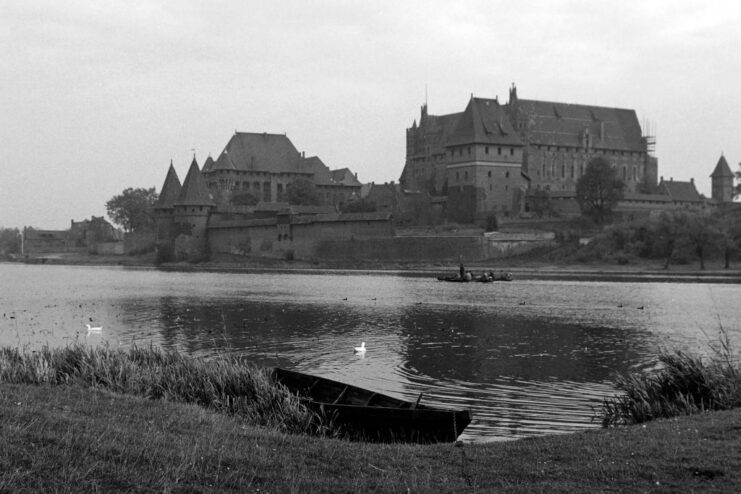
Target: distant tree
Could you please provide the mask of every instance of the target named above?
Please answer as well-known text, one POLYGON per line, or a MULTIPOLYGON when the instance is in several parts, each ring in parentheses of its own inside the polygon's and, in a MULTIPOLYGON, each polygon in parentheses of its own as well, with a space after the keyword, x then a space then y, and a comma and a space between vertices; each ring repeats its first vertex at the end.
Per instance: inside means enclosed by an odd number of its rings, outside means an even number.
POLYGON ((285 195, 288 202, 293 205, 317 205, 321 204, 321 199, 313 182, 307 179, 300 178, 295 180, 287 185, 285 195))
POLYGON ((707 248, 713 244, 721 236, 713 221, 707 215, 694 214, 688 216, 687 227, 687 237, 699 260, 700 264, 700 269, 705 269, 704 261, 707 248))
POLYGON ((0 228, 0 254, 20 254, 20 232, 18 228, 0 228))
POLYGON ((159 197, 154 188, 147 189, 141 188, 127 188, 119 195, 114 196, 106 204, 106 208, 109 216, 114 223, 122 227, 125 232, 137 231, 150 228, 153 224, 153 207, 159 197))
POLYGON ((347 213, 368 212, 375 212, 377 209, 375 202, 366 198, 362 198, 348 203, 343 206, 342 211, 347 213))
POLYGON ((584 175, 578 179, 576 186, 576 197, 583 215, 590 217, 596 224, 603 224, 611 215, 614 208, 622 198, 625 185, 617 176, 617 172, 604 157, 599 156, 592 159, 587 165, 584 175))
POLYGON ((235 205, 252 206, 256 205, 259 201, 257 197, 252 194, 248 192, 244 192, 239 194, 235 195, 231 198, 231 203, 235 205))
POLYGON ((688 218, 686 214, 681 212, 663 212, 658 219, 654 226, 655 228, 656 241, 660 249, 665 260, 664 269, 668 269, 676 247, 686 236, 688 231, 688 218))
POLYGON ((724 257, 724 266, 727 270, 730 266, 730 261, 732 256, 738 253, 741 248, 741 218, 733 214, 722 214, 715 218, 716 222, 716 227, 718 231, 718 245, 724 257))

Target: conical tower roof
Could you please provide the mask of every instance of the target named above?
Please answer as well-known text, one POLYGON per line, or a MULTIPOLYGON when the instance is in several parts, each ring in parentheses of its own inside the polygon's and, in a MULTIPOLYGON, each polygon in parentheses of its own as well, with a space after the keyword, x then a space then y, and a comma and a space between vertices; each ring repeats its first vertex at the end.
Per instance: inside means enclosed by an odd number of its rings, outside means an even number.
POLYGON ((178 197, 174 204, 178 206, 216 206, 210 194, 205 181, 200 171, 197 163, 194 157, 181 189, 178 197))
POLYGON ((228 150, 225 149, 214 163, 210 168, 209 171, 216 170, 236 170, 235 166, 229 155, 228 150))
POLYGON ((214 161, 210 155, 209 155, 205 161, 203 166, 201 172, 204 173, 211 171, 211 170, 214 165, 214 161))
POLYGON ((167 174, 158 199, 154 206, 155 209, 167 209, 172 208, 180 193, 182 187, 179 179, 171 161, 167 174))
POLYGON ((722 154, 711 176, 712 178, 719 177, 733 177, 734 175, 729 166, 723 154, 722 154))

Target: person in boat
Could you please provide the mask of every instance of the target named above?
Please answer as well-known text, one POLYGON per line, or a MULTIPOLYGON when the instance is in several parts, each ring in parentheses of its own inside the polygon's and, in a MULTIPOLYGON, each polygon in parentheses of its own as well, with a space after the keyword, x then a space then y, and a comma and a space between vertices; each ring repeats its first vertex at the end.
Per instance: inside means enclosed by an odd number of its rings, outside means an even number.
POLYGON ((465 269, 463 264, 461 263, 460 262, 459 271, 459 275, 462 280, 465 276, 465 269))
POLYGON ((471 281, 473 278, 472 274, 469 270, 467 273, 466 271, 464 276, 464 278, 463 276, 464 281, 471 281))
POLYGON ((489 280, 492 281, 495 279, 495 275, 494 275, 493 271, 490 270, 487 275, 489 280))

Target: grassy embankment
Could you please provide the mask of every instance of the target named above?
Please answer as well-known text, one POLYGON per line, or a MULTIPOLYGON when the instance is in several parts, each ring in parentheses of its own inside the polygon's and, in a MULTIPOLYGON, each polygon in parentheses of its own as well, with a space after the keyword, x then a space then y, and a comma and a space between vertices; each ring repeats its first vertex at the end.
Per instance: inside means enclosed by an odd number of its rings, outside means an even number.
MULTIPOLYGON (((208 362, 150 349, 125 352, 73 347, 64 350, 32 353, 5 348, 0 354, 0 420, 3 442, 0 452, 0 491, 158 491, 165 490, 293 492, 448 492, 481 491, 538 492, 648 491, 652 490, 738 492, 741 486, 741 409, 652 421, 641 425, 483 445, 438 445, 368 444, 294 433, 299 430, 323 434, 325 430, 317 431, 292 399, 264 382, 264 372, 228 359, 208 362)), ((674 363, 666 362, 663 371, 625 385, 624 390, 641 389, 630 399, 619 398, 605 403, 605 410, 633 409, 651 398, 654 389, 669 390, 658 400, 672 405, 656 409, 680 414, 712 409, 703 391, 714 382, 723 406, 738 404, 738 367, 729 360, 706 362, 680 355, 674 363), (689 404, 681 410, 677 403, 689 404)), ((664 413, 638 414, 620 412, 618 422, 652 419, 664 413)))

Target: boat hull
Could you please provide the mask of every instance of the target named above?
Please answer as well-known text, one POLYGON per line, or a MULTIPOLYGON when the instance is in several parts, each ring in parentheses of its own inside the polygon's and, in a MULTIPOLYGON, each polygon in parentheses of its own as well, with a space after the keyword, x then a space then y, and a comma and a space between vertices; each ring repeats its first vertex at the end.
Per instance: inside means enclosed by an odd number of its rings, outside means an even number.
POLYGON ((439 408, 399 399, 362 388, 324 378, 279 368, 274 368, 273 379, 282 384, 293 393, 298 395, 311 410, 328 420, 344 434, 352 439, 376 442, 406 442, 423 443, 454 442, 470 422, 472 417, 469 410, 455 410, 439 408))

